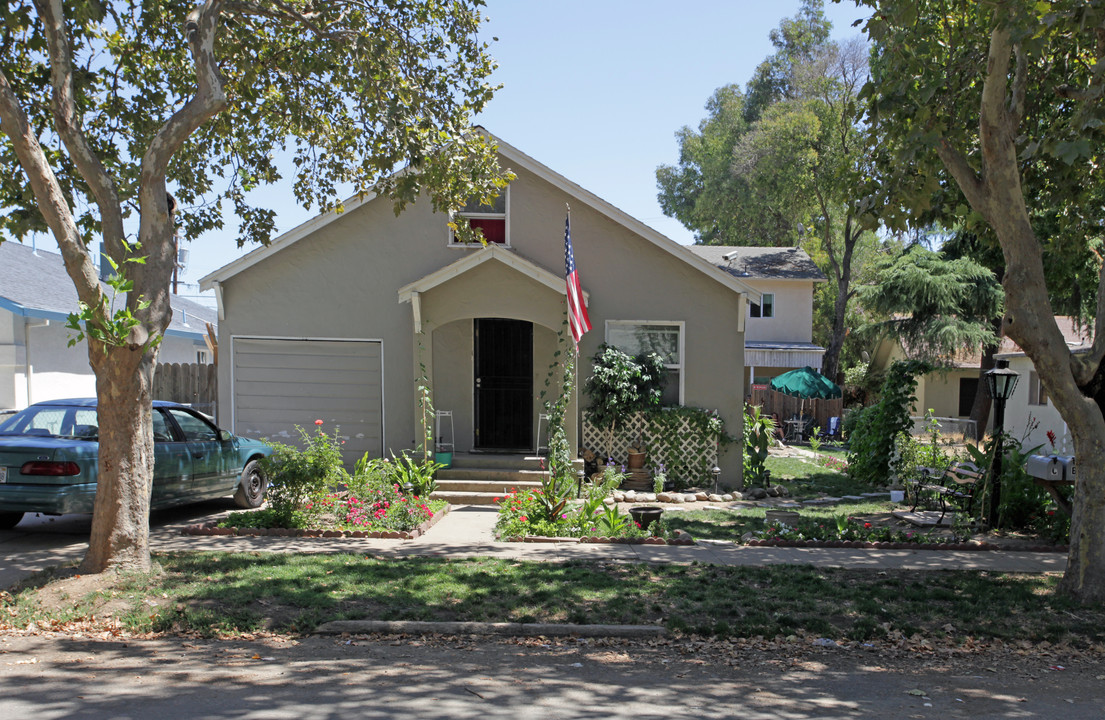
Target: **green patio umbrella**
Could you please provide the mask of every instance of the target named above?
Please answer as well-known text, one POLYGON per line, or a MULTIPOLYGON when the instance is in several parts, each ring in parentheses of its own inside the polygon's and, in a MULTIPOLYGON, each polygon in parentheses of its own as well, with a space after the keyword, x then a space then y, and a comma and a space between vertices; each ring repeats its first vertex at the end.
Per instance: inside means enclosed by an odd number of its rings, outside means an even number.
POLYGON ((777 376, 772 379, 770 385, 771 389, 793 397, 827 399, 838 398, 843 395, 840 387, 810 367, 806 366, 777 376))
POLYGON ((804 399, 829 399, 842 397, 841 388, 809 366, 801 368, 787 372, 773 378, 770 384, 771 389, 789 396, 800 398, 799 418, 803 417, 804 399))

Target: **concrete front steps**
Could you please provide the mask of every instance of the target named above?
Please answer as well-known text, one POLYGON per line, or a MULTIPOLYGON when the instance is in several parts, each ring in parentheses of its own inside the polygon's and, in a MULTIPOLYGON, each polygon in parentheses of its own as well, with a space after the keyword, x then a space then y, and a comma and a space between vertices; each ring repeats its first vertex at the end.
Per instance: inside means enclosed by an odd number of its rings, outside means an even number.
POLYGON ((468 454, 454 453, 452 467, 437 471, 437 489, 430 497, 437 499, 443 499, 454 505, 495 505, 494 498, 503 496, 512 489, 540 488, 543 474, 538 456, 498 454, 468 454))

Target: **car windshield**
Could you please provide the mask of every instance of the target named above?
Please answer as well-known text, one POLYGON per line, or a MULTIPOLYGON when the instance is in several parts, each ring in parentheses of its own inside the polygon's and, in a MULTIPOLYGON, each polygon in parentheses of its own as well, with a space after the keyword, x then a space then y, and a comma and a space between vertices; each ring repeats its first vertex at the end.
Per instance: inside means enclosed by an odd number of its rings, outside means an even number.
POLYGON ((31 406, 0 422, 0 435, 20 435, 71 439, 94 440, 98 439, 98 426, 96 410, 92 408, 48 406, 31 406))

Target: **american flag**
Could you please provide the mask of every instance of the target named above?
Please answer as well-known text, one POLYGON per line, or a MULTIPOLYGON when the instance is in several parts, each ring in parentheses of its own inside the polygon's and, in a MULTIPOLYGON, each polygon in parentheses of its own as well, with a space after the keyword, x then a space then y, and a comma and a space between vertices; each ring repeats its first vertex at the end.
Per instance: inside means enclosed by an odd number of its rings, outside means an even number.
POLYGON ((570 214, 566 217, 565 234, 565 245, 566 289, 568 308, 569 324, 574 342, 577 344, 584 334, 591 329, 577 270, 574 259, 570 231, 570 214))

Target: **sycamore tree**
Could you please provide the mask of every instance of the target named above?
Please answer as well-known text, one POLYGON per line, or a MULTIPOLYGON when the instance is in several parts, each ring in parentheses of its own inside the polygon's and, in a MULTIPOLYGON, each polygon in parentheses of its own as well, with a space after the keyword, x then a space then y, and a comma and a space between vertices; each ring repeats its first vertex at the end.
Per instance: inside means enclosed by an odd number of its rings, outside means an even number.
POLYGON ((412 3, 404 0, 192 0, 14 0, 0 7, 0 200, 2 229, 16 236, 47 229, 57 241, 80 302, 71 324, 85 341, 99 396, 99 480, 85 572, 149 568, 148 517, 153 458, 150 387, 159 344, 171 315, 169 291, 177 230, 186 238, 221 226, 224 203, 233 209, 240 223, 240 242, 267 242, 275 229, 273 209, 251 206, 249 190, 281 179, 273 157, 283 152, 295 159, 294 192, 307 207, 333 208, 337 187, 390 195, 398 209, 424 195, 437 211, 456 208, 472 197, 490 198, 503 182, 486 139, 469 131, 471 119, 494 94, 487 80, 494 65, 479 37, 481 0, 412 3), (98 241, 120 275, 105 293, 92 258, 98 241))
POLYGON ((888 157, 885 195, 899 204, 885 203, 884 220, 901 222, 927 209, 934 189, 943 180, 956 183, 967 202, 956 213, 966 221, 977 220, 991 227, 1003 253, 1005 301, 1001 330, 1026 351, 1072 435, 1079 466, 1073 509, 1068 566, 1060 589, 1084 602, 1105 601, 1105 266, 1101 255, 1105 202, 1101 165, 1105 137, 1105 1, 1055 0, 1046 3, 1017 0, 918 2, 914 0, 858 0, 875 11, 864 28, 878 48, 865 94, 867 125, 888 157), (1078 284, 1080 297, 1094 323, 1094 342, 1087 352, 1071 353, 1054 320, 1053 298, 1069 294, 1071 284, 1078 284), (1067 253, 1070 259, 1059 275, 1045 271, 1044 253, 1067 253))

